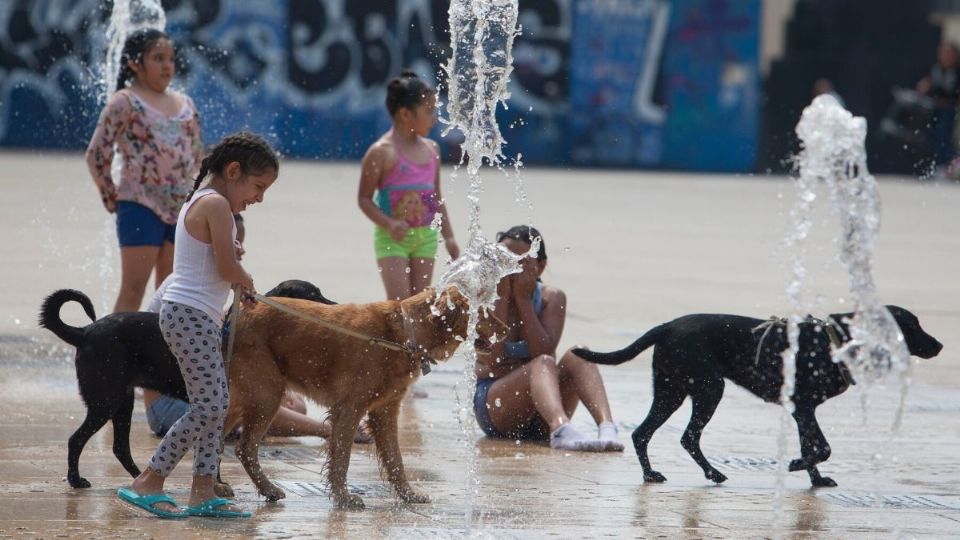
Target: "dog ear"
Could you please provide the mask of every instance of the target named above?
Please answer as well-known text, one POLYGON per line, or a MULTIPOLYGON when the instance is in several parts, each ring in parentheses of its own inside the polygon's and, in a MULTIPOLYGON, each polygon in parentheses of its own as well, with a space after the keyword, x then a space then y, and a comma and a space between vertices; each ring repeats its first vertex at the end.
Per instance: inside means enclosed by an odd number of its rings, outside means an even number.
POLYGON ((400 311, 391 311, 386 315, 385 320, 390 333, 395 336, 401 336, 401 338, 405 340, 407 336, 404 335, 404 325, 403 316, 400 311))

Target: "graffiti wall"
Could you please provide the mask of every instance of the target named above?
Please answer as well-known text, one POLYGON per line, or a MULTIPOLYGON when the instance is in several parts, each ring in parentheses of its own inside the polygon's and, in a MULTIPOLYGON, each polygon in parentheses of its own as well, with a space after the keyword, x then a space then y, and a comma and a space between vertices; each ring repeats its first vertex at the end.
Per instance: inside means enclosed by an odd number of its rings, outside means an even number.
MULTIPOLYGON (((510 154, 521 153, 526 164, 675 168, 724 171, 750 171, 755 158, 758 118, 758 0, 521 0, 520 22, 524 31, 514 45, 515 65, 508 108, 499 114, 510 154)), ((370 143, 390 125, 383 106, 385 82, 405 67, 436 83, 449 50, 445 0, 164 0, 168 29, 178 49, 178 84, 199 106, 206 141, 214 142, 225 133, 246 127, 268 135, 289 157, 358 159, 370 143)), ((98 117, 102 91, 98 85, 105 45, 103 36, 110 5, 102 0, 10 0, 0 3, 0 146, 83 149, 98 117)))

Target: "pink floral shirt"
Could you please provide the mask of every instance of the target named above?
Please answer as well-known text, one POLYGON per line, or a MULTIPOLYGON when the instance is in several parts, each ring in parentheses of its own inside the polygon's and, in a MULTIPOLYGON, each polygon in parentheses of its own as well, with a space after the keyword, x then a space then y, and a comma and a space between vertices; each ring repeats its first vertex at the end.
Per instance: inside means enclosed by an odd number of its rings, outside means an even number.
POLYGON ((149 208, 165 223, 175 224, 182 204, 193 187, 193 179, 198 173, 203 156, 203 146, 198 115, 193 101, 187 95, 177 94, 184 105, 176 116, 170 117, 153 108, 127 88, 113 94, 103 110, 87 150, 87 163, 94 180, 102 192, 120 201, 131 201, 149 208), (115 152, 120 156, 119 185, 115 185, 111 169, 115 152))

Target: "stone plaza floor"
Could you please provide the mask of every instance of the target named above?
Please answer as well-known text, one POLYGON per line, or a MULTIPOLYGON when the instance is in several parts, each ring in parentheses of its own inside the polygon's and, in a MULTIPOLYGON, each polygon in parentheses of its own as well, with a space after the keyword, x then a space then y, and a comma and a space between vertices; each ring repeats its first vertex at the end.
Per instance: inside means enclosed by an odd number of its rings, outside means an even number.
MULTIPOLYGON (((86 413, 77 392, 71 349, 35 324, 43 296, 59 288, 77 288, 90 295, 101 316, 112 306, 119 280, 119 257, 111 218, 102 210, 80 154, 0 153, 0 221, 4 235, 0 276, 0 538, 447 538, 464 536, 506 538, 948 538, 960 536, 960 392, 960 286, 956 277, 960 254, 960 185, 882 178, 883 221, 873 266, 879 298, 911 309, 945 348, 937 358, 916 362, 899 431, 892 428, 901 390, 895 377, 882 386, 858 386, 822 406, 817 413, 834 453, 820 470, 840 483, 836 488, 811 490, 805 473, 786 474, 781 498, 776 489, 781 411, 731 384, 702 440, 704 453, 730 479, 720 486, 710 483, 678 443, 690 411, 687 403, 657 433, 650 446, 651 461, 669 482, 645 485, 629 436, 651 405, 650 350, 623 366, 601 368, 626 452, 595 455, 553 451, 539 444, 485 439, 475 427, 465 435, 457 423, 455 387, 463 387, 463 359, 455 358, 420 380, 428 398, 406 400, 401 417, 401 448, 414 487, 433 498, 429 505, 400 505, 380 476, 373 447, 355 446, 348 476, 351 489, 365 498, 366 511, 334 511, 324 485, 321 438, 271 438, 264 442, 262 464, 289 496, 277 504, 260 500, 228 445, 223 471, 253 518, 231 521, 198 518, 163 522, 119 501, 114 492, 131 480, 112 455, 109 424, 91 440, 81 458, 81 472, 94 487, 75 491, 66 482, 66 441, 86 413), (467 469, 474 451, 475 475, 467 469)), ((483 172, 482 223, 487 235, 530 220, 544 233, 550 261, 543 280, 566 290, 570 310, 560 349, 582 343, 600 351, 623 347, 653 325, 690 312, 734 313, 762 317, 787 314, 786 286, 790 254, 783 249, 794 192, 787 178, 531 168, 522 173, 526 202, 517 202, 517 184, 494 171, 483 172)), ((358 168, 356 163, 288 162, 263 203, 248 210, 245 265, 262 291, 287 278, 309 279, 339 303, 375 301, 383 294, 372 251, 372 229, 355 204, 358 168)), ((838 225, 825 192, 808 247, 808 297, 815 315, 850 310, 846 273, 836 259, 838 225)), ((444 192, 461 248, 467 245, 466 173, 444 170, 444 192)), ((142 467, 156 445, 138 401, 130 442, 142 467)), ((189 464, 176 469, 168 485, 174 498, 185 502, 189 488, 189 464)), ((62 314, 70 324, 87 324, 77 305, 67 305, 62 314)), ((787 460, 799 454, 794 424, 786 431, 787 460)), ((582 407, 572 420, 584 430, 596 429, 582 407)))

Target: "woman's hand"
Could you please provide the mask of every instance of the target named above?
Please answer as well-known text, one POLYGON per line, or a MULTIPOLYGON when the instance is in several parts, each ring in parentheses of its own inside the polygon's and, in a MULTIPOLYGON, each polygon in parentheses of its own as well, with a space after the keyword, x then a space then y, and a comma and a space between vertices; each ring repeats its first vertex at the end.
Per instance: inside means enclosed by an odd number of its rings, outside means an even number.
POLYGON ((401 220, 391 219, 388 225, 387 229, 391 237, 398 242, 402 241, 405 237, 409 229, 409 225, 405 221, 401 220))
POLYGON ((506 302, 507 301, 511 300, 512 294, 512 275, 501 278, 497 286, 497 291, 498 299, 506 302))
POLYGON ((529 300, 532 296, 535 289, 537 280, 536 261, 529 257, 525 257, 521 262, 522 272, 510 276, 512 283, 512 293, 514 298, 518 300, 529 300))

